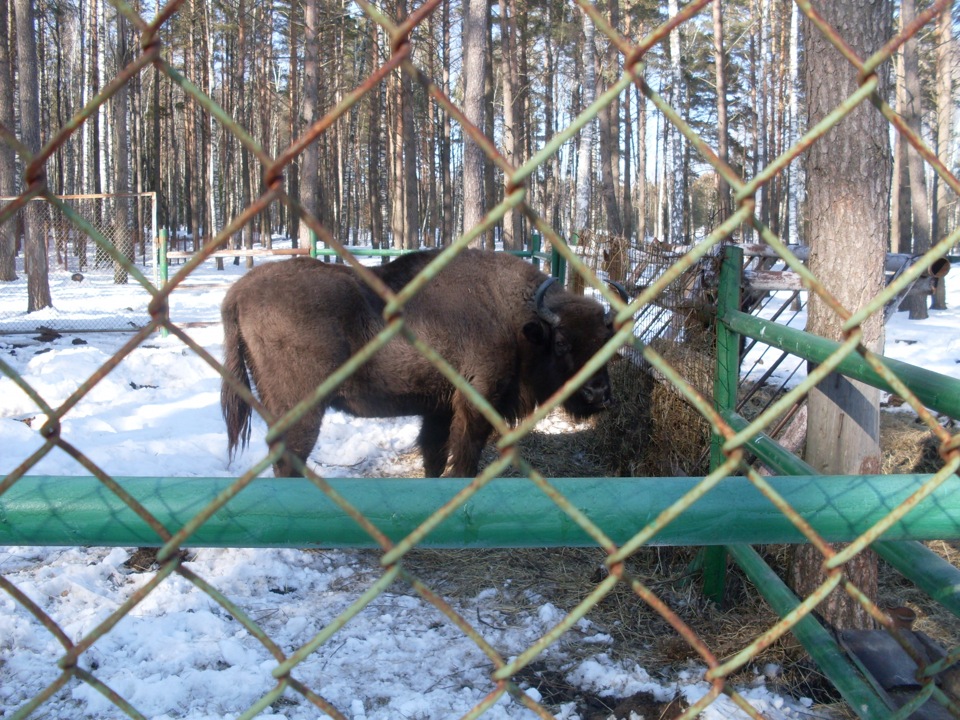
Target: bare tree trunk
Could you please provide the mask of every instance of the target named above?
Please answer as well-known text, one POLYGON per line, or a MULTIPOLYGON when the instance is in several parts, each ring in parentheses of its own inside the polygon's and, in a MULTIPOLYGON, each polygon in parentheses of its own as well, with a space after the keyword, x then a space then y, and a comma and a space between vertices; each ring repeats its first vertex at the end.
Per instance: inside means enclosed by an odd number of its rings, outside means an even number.
MULTIPOLYGON (((592 191, 591 165, 596 127, 596 120, 592 119, 582 128, 578 156, 576 191, 576 199, 573 228, 573 232, 578 235, 589 229, 589 213, 592 191)), ((581 112, 591 105, 594 101, 596 89, 595 55, 595 26, 587 13, 583 12, 582 21, 584 42, 583 49, 583 77, 581 83, 581 112)))
MULTIPOLYGON (((491 4, 487 3, 485 24, 486 30, 484 72, 484 122, 481 128, 487 138, 495 138, 495 115, 494 104, 495 88, 493 68, 493 49, 491 4)), ((499 203, 498 189, 494 164, 485 156, 484 171, 484 206, 486 214, 499 203)), ((489 250, 494 251, 496 238, 495 231, 492 227, 485 235, 484 242, 484 247, 489 250)))
POLYGON ((638 140, 637 155, 637 180, 638 184, 637 197, 637 204, 639 209, 637 229, 637 236, 640 243, 645 242, 647 233, 647 185, 646 174, 647 158, 646 131, 647 127, 646 114, 646 96, 636 89, 635 94, 637 101, 637 136, 638 140))
MULTIPOLYGON (((0 2, 0 124, 13 131, 14 126, 14 93, 12 67, 10 60, 9 31, 9 7, 7 2, 0 2)), ((15 223, 11 221, 0 226, 0 281, 5 282, 17 280, 15 262, 16 248, 15 223)), ((0 142, 0 196, 13 196, 16 192, 16 171, 14 150, 6 143, 0 142)))
MULTIPOLYGON (((728 138, 727 115, 726 80, 726 56, 724 48, 722 0, 714 0, 713 8, 714 54, 717 100, 717 118, 718 152, 719 157, 724 163, 728 162, 728 138)), ((718 172, 716 179, 716 183, 718 198, 718 213, 717 224, 724 222, 732 213, 732 200, 729 185, 718 172)))
MULTIPOLYGON (((35 40, 35 24, 32 0, 16 0, 14 7, 16 25, 21 131, 21 140, 28 150, 36 154, 40 149, 40 131, 39 92, 37 70, 38 65, 35 40)), ((28 287, 28 312, 32 312, 51 306, 52 302, 49 285, 47 245, 42 226, 39 213, 27 211, 24 215, 24 256, 28 287)))
MULTIPOLYGON (((931 243, 929 203, 925 179, 925 164, 922 157, 913 146, 907 143, 906 150, 912 205, 912 253, 919 255, 929 250, 931 243)), ((904 67, 904 84, 906 96, 905 121, 917 136, 921 136, 922 114, 922 100, 919 73, 918 41, 914 36, 907 39, 902 48, 904 67)), ((909 319, 924 319, 928 316, 927 309, 927 295, 912 295, 905 299, 902 306, 909 310, 909 319)), ((910 24, 916 16, 916 7, 915 0, 901 0, 901 20, 904 26, 910 24)))
MULTIPOLYGON (((380 170, 382 146, 380 132, 380 123, 371 121, 368 125, 368 174, 370 209, 370 228, 372 247, 377 248, 383 247, 383 212, 381 202, 381 185, 380 170)), ((370 19, 371 49, 371 72, 375 71, 380 64, 378 55, 379 41, 379 25, 370 19)), ((375 118, 382 117, 382 98, 381 85, 377 84, 367 96, 371 105, 371 116, 375 118)))
MULTIPOLYGON (((439 161, 441 166, 441 208, 442 222, 441 243, 445 245, 453 242, 455 231, 453 195, 453 183, 451 175, 451 127, 449 114, 445 112, 442 114, 442 133, 440 141, 439 161)), ((442 8, 441 20, 442 26, 442 84, 445 92, 450 93, 450 3, 444 2, 442 8)))
MULTIPOLYGON (((630 243, 636 227, 632 185, 633 163, 632 151, 633 133, 632 105, 630 87, 624 94, 623 108, 624 112, 624 162, 622 214, 623 220, 623 235, 630 243)), ((628 24, 627 34, 629 37, 629 22, 628 24)))
MULTIPOLYGON (((297 0, 291 0, 289 10, 289 39, 290 47, 289 70, 289 88, 290 106, 289 119, 290 137, 291 143, 299 136, 301 129, 299 110, 300 103, 299 58, 301 51, 299 47, 298 28, 300 24, 296 17, 296 11, 300 4, 297 0)), ((288 183, 288 192, 291 198, 300 198, 299 165, 293 162, 285 171, 288 183)), ((287 231, 288 236, 292 239, 293 247, 300 247, 300 216, 298 212, 291 211, 287 231)))
MULTIPOLYGON (((869 103, 863 103, 813 146, 809 151, 808 189, 810 200, 810 269, 848 310, 854 313, 881 290, 888 231, 889 167, 888 125, 869 103)), ((819 471, 828 474, 867 474, 880 472, 879 425, 879 391, 834 373, 818 385, 809 395, 806 460, 819 471)), ((811 22, 805 25, 807 44, 808 127, 812 127, 857 88, 849 64, 811 22)), ((870 4, 824 3, 818 9, 830 23, 862 58, 870 56, 889 36, 892 9, 888 1, 870 4)), ((818 612, 836 628, 873 627, 870 614, 840 588, 818 606, 818 612)), ((822 555, 811 545, 797 547, 791 569, 792 588, 801 596, 807 596, 825 580, 822 555)), ((836 340, 842 339, 842 319, 812 292, 807 331, 836 340)), ((845 576, 868 597, 876 599, 877 566, 874 554, 865 551, 844 567, 845 576)), ((883 313, 876 313, 862 324, 864 345, 872 351, 883 352, 883 313)), ((878 92, 883 96, 885 77, 878 92)))
MULTIPOLYGON (((788 143, 793 146, 799 135, 799 71, 799 13, 796 4, 791 4, 790 51, 789 106, 789 132, 788 143)), ((803 158, 798 158, 791 163, 788 170, 789 195, 788 200, 789 209, 788 238, 791 242, 806 243, 806 235, 801 230, 800 192, 803 182, 803 158)))
MULTIPOLYGON (((600 155, 601 189, 606 217, 607 231, 616 236, 623 236, 623 222, 618 195, 620 185, 619 180, 619 101, 615 100, 600 111, 598 120, 600 155)), ((602 59, 602 87, 605 91, 620 74, 619 61, 620 54, 616 52, 613 43, 605 39, 605 48, 602 59)), ((612 27, 619 28, 619 0, 610 0, 609 5, 609 20, 612 27)))
MULTIPOLYGON (((523 151, 520 126, 522 113, 519 98, 519 65, 517 45, 516 7, 508 8, 507 0, 500 0, 501 37, 503 45, 502 52, 502 71, 504 118, 504 144, 506 160, 515 167, 521 164, 523 151)), ((505 250, 516 250, 522 247, 521 213, 510 208, 505 215, 503 221, 503 246, 505 250)))
MULTIPOLYGON (((406 197, 404 205, 404 249, 418 249, 420 245, 419 238, 420 219, 419 198, 419 188, 417 172, 416 128, 414 115, 412 81, 408 73, 400 73, 401 135, 403 171, 403 186, 406 197)), ((406 0, 402 0, 400 17, 405 18, 408 13, 406 0)))
MULTIPOLYGON (((114 120, 113 124, 115 144, 114 165, 116 176, 116 192, 130 192, 128 150, 128 85, 123 85, 114 96, 114 120)), ((134 260, 133 239, 131 235, 130 210, 130 200, 118 197, 115 202, 114 228, 116 248, 129 260, 134 260)), ((128 44, 126 21, 123 15, 117 13, 117 33, 116 64, 118 69, 124 67, 131 59, 128 44)), ((114 260, 114 283, 125 284, 128 280, 128 271, 121 263, 114 260)))
MULTIPOLYGON (((679 130, 670 125, 668 136, 670 140, 668 146, 668 154, 666 162, 667 176, 672 188, 670 199, 670 227, 669 242, 680 245, 684 243, 684 202, 686 195, 684 191, 683 162, 685 144, 679 130)), ((686 105, 684 81, 681 66, 681 27, 670 32, 671 74, 670 105, 682 114, 686 105)), ((677 0, 668 0, 668 12, 671 17, 679 13, 677 0)))
MULTIPOLYGON (((952 145, 951 129, 953 124, 953 76, 956 63, 950 3, 944 5, 937 22, 937 48, 936 71, 937 93, 937 151, 939 159, 949 168, 952 145)), ((935 205, 933 216, 934 226, 933 237, 935 242, 939 242, 948 236, 952 230, 950 223, 949 203, 953 194, 948 185, 941 180, 938 174, 934 173, 933 198, 935 205)), ((941 281, 937 283, 932 304, 933 309, 946 309, 945 283, 941 281)))
MULTIPOLYGON (((319 51, 318 32, 319 22, 317 0, 304 0, 304 37, 303 42, 304 58, 302 95, 303 99, 303 127, 308 128, 319 118, 319 78, 318 61, 319 51)), ((318 197, 319 150, 317 141, 308 145, 303 154, 300 184, 300 200, 305 209, 315 216, 319 218, 318 197)), ((299 244, 303 247, 309 246, 310 238, 310 228, 305 224, 299 224, 299 244)), ((299 134, 301 125, 298 121, 297 128, 299 134)))
MULTIPOLYGON (((465 0, 463 26, 463 57, 464 111, 467 118, 471 123, 482 130, 485 126, 484 85, 487 40, 488 36, 486 27, 488 14, 486 0, 465 0)), ((486 158, 481 148, 471 139, 465 137, 463 152, 463 196, 464 200, 463 231, 467 232, 482 222, 486 211, 484 184, 486 158)), ((483 247, 483 237, 478 237, 473 243, 474 247, 483 247)))

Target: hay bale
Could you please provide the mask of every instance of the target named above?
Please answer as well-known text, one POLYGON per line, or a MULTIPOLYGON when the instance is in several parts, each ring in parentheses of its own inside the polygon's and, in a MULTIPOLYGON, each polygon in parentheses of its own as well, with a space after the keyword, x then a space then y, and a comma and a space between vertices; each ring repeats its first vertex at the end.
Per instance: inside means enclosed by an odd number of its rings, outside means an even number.
POLYGON ((618 405, 597 416, 595 423, 595 448, 610 475, 620 477, 645 476, 644 465, 652 429, 651 400, 654 381, 648 365, 641 358, 639 363, 629 358, 621 358, 608 366, 613 393, 618 405))

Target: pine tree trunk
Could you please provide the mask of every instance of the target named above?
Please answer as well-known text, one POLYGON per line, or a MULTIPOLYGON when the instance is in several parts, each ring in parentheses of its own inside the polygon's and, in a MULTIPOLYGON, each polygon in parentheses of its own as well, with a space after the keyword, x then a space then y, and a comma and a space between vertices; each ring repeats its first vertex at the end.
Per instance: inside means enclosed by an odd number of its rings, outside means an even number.
MULTIPOLYGON (((302 122, 297 123, 298 133, 310 127, 320 117, 319 102, 319 74, 318 65, 319 47, 318 36, 319 18, 317 0, 304 0, 304 28, 303 43, 304 63, 302 77, 302 95, 303 113, 302 122)), ((318 197, 319 150, 318 142, 312 142, 305 149, 302 158, 300 184, 299 188, 301 204, 315 217, 319 218, 318 197)), ((308 247, 310 242, 310 228, 304 223, 299 223, 299 243, 301 247, 308 247)))
MULTIPOLYGON (((679 130, 671 125, 668 129, 668 153, 665 165, 671 185, 669 229, 669 242, 678 245, 684 244, 684 203, 686 196, 684 189, 685 182, 684 171, 684 142, 679 130)), ((686 96, 681 65, 681 28, 679 27, 670 33, 670 64, 671 68, 670 79, 671 84, 670 97, 670 104, 682 116, 686 105, 686 96)), ((679 13, 677 0, 668 0, 668 12, 671 17, 679 13)))
MULTIPOLYGON (((483 0, 464 0, 463 44, 464 111, 468 120, 481 130, 485 127, 484 86, 487 36, 487 3, 483 0)), ((463 152, 463 200, 464 204, 463 219, 463 231, 468 232, 482 221, 486 210, 484 182, 486 158, 481 148, 471 138, 465 138, 463 152)), ((471 244, 475 247, 483 247, 483 237, 479 237, 471 244)))
MULTIPOLYGON (((130 192, 128 150, 128 85, 123 85, 113 97, 114 111, 114 120, 115 158, 114 167, 116 175, 116 191, 124 193, 130 192)), ((129 260, 134 260, 134 252, 130 218, 130 200, 118 198, 115 203, 114 230, 114 241, 119 251, 129 260)), ((125 17, 118 13, 116 60, 118 69, 123 67, 132 59, 129 52, 125 17)), ((128 270, 119 262, 114 260, 114 283, 125 284, 128 280, 128 270)))
MULTIPOLYGON (((946 3, 937 20, 937 48, 936 71, 937 99, 937 151, 939 159, 948 167, 952 154, 951 131, 953 123, 953 84, 954 56, 955 52, 951 14, 951 4, 946 3)), ((953 194, 948 185, 940 179, 939 175, 934 173, 934 193, 935 211, 934 215, 935 231, 932 236, 935 242, 939 242, 949 235, 952 230, 950 223, 950 204, 953 194)), ((932 304, 933 309, 946 309, 945 283, 941 281, 937 283, 932 304)))
MULTIPOLYGON (((381 190, 380 167, 382 159, 382 146, 380 132, 380 123, 371 121, 368 125, 368 179, 370 210, 370 230, 372 246, 377 249, 383 247, 383 213, 381 201, 381 190)), ((379 66, 379 25, 371 19, 370 23, 371 44, 371 73, 379 66)), ((371 117, 382 117, 382 98, 381 85, 377 84, 367 96, 370 103, 371 117)))
MULTIPOLYGON (((925 179, 925 164, 923 159, 912 145, 905 143, 906 155, 912 205, 912 254, 919 255, 929 250, 931 243, 929 203, 925 179)), ((904 119, 913 132, 920 137, 922 120, 921 95, 919 68, 918 39, 914 37, 907 39, 902 48, 904 68, 904 83, 906 102, 904 119)), ((909 319, 925 319, 927 315, 927 295, 918 294, 906 298, 900 307, 909 310, 909 319)), ((915 0, 901 0, 901 22, 905 26, 911 23, 916 15, 916 7, 915 0)))
MULTIPOLYGON (((14 129, 14 99, 13 76, 11 70, 9 38, 9 7, 7 2, 0 2, 0 124, 7 128, 14 129)), ((0 282, 12 281, 16 279, 15 257, 16 251, 15 222, 9 221, 0 226, 0 282)), ((16 192, 16 171, 14 150, 6 143, 0 142, 0 196, 13 196, 16 192)))
MULTIPOLYGON (((35 40, 35 24, 32 0, 16 0, 14 6, 16 24, 21 131, 21 140, 27 149, 35 153, 40 150, 40 134, 39 91, 37 71, 38 65, 35 40)), ((49 283, 47 245, 40 221, 40 213, 28 210, 24 215, 24 239, 23 248, 28 291, 28 313, 52 306, 49 283)))
MULTIPOLYGON (((888 125, 871 104, 865 101, 809 150, 808 183, 810 218, 810 270, 851 313, 872 299, 883 288, 883 270, 888 233, 889 169, 888 125)), ((879 390, 834 374, 809 393, 806 459, 818 472, 829 474, 864 474, 880 472, 879 427, 879 390)), ((805 66, 808 91, 808 127, 813 126, 857 88, 850 65, 809 21, 805 25, 807 44, 805 66)), ((831 3, 822 5, 819 10, 860 57, 869 57, 889 36, 891 9, 888 1, 875 4, 831 3)), ((872 618, 840 588, 816 609, 826 621, 838 628, 872 627, 872 618)), ((812 545, 798 546, 790 569, 793 588, 801 597, 809 594, 825 580, 821 567, 824 559, 812 545)), ((811 292, 807 331, 834 340, 842 339, 842 319, 811 292)), ((866 552, 844 567, 847 578, 869 597, 876 598, 876 558, 866 552)), ((863 344, 870 350, 883 352, 883 319, 881 311, 863 323, 863 344)))
MULTIPOLYGON (((727 115, 726 80, 726 57, 724 49, 722 0, 713 0, 714 55, 717 101, 718 156, 724 163, 728 162, 728 138, 727 115)), ((718 216, 715 224, 723 223, 732 213, 732 198, 728 184, 718 172, 715 180, 718 198, 718 216)))
MULTIPOLYGON (((573 230, 578 235, 589 229, 589 213, 592 194, 592 182, 591 165, 596 127, 596 120, 592 119, 582 128, 578 156, 576 190, 576 199, 573 230)), ((595 53, 595 28, 590 16, 583 12, 582 21, 584 43, 583 48, 583 78, 581 84, 581 113, 594 102, 596 88, 595 53)))

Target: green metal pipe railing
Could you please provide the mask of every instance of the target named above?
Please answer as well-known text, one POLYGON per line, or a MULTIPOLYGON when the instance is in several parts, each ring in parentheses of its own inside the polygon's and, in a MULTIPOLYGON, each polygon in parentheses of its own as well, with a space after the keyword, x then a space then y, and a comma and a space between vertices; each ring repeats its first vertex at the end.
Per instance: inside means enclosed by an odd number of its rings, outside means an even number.
MULTIPOLYGON (((888 540, 877 540, 870 545, 880 556, 934 600, 938 602, 955 615, 960 616, 960 570, 920 543, 913 541, 896 542, 888 540)), ((814 468, 785 449, 767 435, 761 433, 748 443, 748 449, 761 461, 780 475, 789 476, 813 476, 817 474, 814 468)), ((734 430, 739 431, 748 426, 748 421, 734 412, 723 412, 724 419, 734 430)))
MULTIPOLYGON (((752 316, 735 309, 727 309, 722 314, 718 313, 718 319, 724 326, 734 332, 752 337, 763 343, 815 363, 820 363, 839 347, 839 343, 812 335, 802 331, 752 316)), ((915 393, 917 397, 926 407, 954 418, 960 418, 960 382, 948 376, 888 358, 882 358, 885 365, 915 393)), ((836 372, 888 392, 894 391, 858 354, 850 354, 839 363, 836 372)))
MULTIPOLYGON (((0 545, 75 545, 118 546, 161 545, 160 537, 123 500, 93 477, 25 476, 0 496, 0 545)), ((210 517, 185 543, 190 546, 285 547, 376 546, 372 538, 317 487, 306 479, 258 478, 210 517)), ((427 535, 420 545, 430 547, 497 547, 596 546, 596 542, 546 494, 535 491, 529 479, 497 478, 481 489, 427 535)), ((928 475, 865 476, 858 478, 812 476, 774 478, 771 485, 829 541, 852 541, 922 486, 928 475)), ((788 543, 803 542, 804 536, 744 477, 728 477, 650 540, 657 545, 695 545, 788 543)), ((572 478, 552 480, 551 485, 621 545, 694 487, 703 478, 572 478)), ((407 536, 466 485, 466 479, 330 479, 332 488, 395 543, 407 536)), ((182 527, 234 482, 234 478, 185 478, 127 477, 116 482, 172 533, 182 527)), ((953 475, 885 535, 892 539, 960 539, 960 479, 953 475)))
MULTIPOLYGON (((846 657, 831 633, 827 630, 810 614, 798 621, 791 629, 792 634, 800 641, 851 707, 856 709, 860 717, 877 719, 889 717, 891 711, 846 657)), ((772 569, 766 563, 750 545, 728 545, 727 550, 770 605, 783 618, 798 608, 800 601, 772 569)))

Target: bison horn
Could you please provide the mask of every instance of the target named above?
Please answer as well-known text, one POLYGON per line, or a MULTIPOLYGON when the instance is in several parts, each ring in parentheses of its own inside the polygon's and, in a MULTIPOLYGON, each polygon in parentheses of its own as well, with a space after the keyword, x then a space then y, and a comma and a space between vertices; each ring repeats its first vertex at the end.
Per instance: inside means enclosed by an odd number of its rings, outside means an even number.
POLYGON ((560 318, 558 315, 543 304, 544 297, 547 290, 557 279, 553 277, 549 277, 539 286, 534 295, 534 302, 538 316, 553 327, 557 327, 560 323, 560 318))
POLYGON ((614 290, 625 303, 629 303, 631 299, 624 285, 616 281, 608 281, 608 285, 614 290))
MULTIPOLYGON (((624 303, 630 303, 631 299, 624 285, 616 281, 609 281, 608 279, 607 283, 619 296, 624 303)), ((605 316, 605 322, 612 323, 616 315, 616 312, 612 304, 605 316)))

